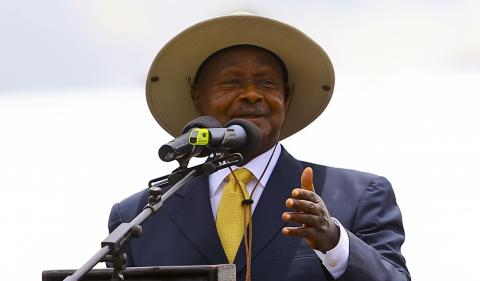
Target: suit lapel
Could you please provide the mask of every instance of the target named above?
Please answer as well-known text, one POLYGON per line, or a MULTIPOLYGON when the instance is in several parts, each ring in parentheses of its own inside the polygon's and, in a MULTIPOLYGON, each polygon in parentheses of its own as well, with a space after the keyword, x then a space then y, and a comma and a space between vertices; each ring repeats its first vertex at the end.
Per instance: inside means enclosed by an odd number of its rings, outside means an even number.
POLYGON ((202 255, 207 259, 210 264, 224 264, 228 262, 223 250, 220 240, 217 233, 210 202, 209 195, 208 176, 201 176, 192 180, 175 195, 180 199, 178 204, 168 213, 170 217, 187 238, 202 255))
MULTIPOLYGON (((253 217, 253 230, 252 261, 257 254, 261 252, 272 238, 284 227, 285 223, 281 217, 282 213, 286 211, 285 201, 290 195, 293 188, 300 186, 300 178, 303 166, 282 148, 282 153, 271 175, 256 207, 253 217)), ((244 269, 246 260, 244 242, 242 241, 240 248, 235 260, 238 273, 244 269)))

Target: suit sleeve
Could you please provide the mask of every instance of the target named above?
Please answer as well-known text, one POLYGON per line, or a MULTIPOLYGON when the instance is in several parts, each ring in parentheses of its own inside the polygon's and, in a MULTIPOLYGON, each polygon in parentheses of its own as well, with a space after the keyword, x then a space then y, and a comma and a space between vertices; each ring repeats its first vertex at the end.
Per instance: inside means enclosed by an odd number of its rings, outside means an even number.
POLYGON ((385 178, 375 176, 365 190, 357 210, 352 231, 347 231, 349 239, 349 253, 348 262, 346 270, 337 280, 342 281, 364 280, 379 281, 410 281, 410 275, 407 269, 405 261, 401 253, 400 248, 404 241, 404 233, 401 215, 391 185, 385 178))
POLYGON ((117 203, 115 204, 114 204, 111 210, 108 222, 108 225, 109 233, 113 232, 120 224, 124 222, 121 213, 119 209, 119 204, 117 203))

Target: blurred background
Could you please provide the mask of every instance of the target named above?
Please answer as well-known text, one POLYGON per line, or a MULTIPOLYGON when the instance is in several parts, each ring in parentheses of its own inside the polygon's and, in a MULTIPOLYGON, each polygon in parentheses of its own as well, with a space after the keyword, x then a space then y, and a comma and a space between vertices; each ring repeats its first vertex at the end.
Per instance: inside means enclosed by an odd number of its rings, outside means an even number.
POLYGON ((107 222, 111 205, 146 187, 148 180, 169 173, 177 165, 160 162, 157 149, 171 138, 156 124, 147 107, 144 86, 149 67, 159 49, 177 33, 199 21, 237 11, 248 11, 283 21, 300 29, 320 44, 330 56, 336 71, 336 85, 331 103, 321 117, 301 132, 283 141, 283 145, 297 158, 327 165, 361 170, 385 176, 392 182, 403 214, 406 237, 403 252, 414 280, 478 280, 477 263, 480 206, 478 202, 480 143, 479 119, 480 69, 480 2, 472 0, 444 1, 384 1, 376 0, 354 1, 159 1, 85 0, 79 1, 1 1, 0 8, 0 229, 2 280, 12 280, 21 273, 22 280, 40 280, 42 270, 78 268, 99 249, 100 242, 107 234, 107 222))

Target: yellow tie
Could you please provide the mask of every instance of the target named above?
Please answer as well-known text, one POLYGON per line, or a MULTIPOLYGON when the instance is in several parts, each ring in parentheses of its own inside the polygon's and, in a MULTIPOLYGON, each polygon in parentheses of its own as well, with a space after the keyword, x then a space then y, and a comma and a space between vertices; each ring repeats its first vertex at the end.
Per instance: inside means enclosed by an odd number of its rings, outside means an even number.
MULTIPOLYGON (((240 168, 233 172, 238 180, 238 184, 236 181, 232 173, 227 177, 228 181, 225 185, 219 205, 217 213, 216 228, 229 263, 233 263, 241 241, 244 234, 245 223, 249 224, 249 216, 245 219, 245 210, 242 204, 243 198, 249 198, 246 188, 246 184, 252 179, 253 175, 248 169, 240 168)), ((248 207, 249 209, 250 205, 244 205, 248 207)))

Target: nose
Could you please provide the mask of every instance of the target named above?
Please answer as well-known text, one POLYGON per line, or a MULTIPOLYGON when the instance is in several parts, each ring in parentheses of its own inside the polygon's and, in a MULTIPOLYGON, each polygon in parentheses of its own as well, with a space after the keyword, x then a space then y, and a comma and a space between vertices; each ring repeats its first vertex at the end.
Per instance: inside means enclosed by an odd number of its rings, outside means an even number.
POLYGON ((262 100, 263 98, 262 94, 260 93, 254 83, 251 82, 253 81, 248 81, 245 86, 244 90, 240 97, 242 101, 244 101, 250 103, 256 103, 262 100))

